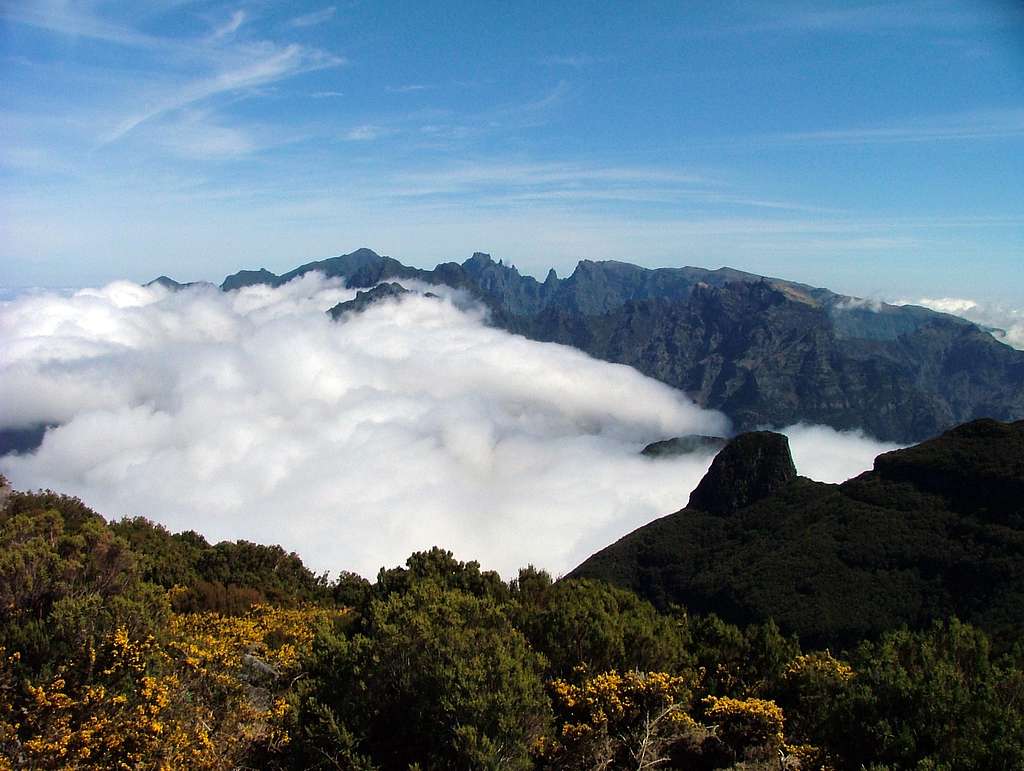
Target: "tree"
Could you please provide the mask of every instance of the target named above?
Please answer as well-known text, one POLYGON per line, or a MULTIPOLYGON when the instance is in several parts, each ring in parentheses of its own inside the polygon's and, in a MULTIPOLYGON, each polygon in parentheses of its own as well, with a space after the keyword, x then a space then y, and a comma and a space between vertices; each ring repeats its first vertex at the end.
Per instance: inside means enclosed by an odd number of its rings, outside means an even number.
POLYGON ((509 598, 509 589, 495 571, 481 571, 479 561, 463 562, 455 559, 452 552, 435 546, 427 551, 413 553, 407 560, 405 568, 380 569, 374 589, 377 597, 385 597, 393 593, 404 593, 417 583, 423 581, 431 581, 444 588, 460 590, 478 597, 490 597, 502 602, 509 598))
POLYGON ((413 581, 405 591, 372 601, 353 635, 324 630, 316 641, 300 707, 300 723, 306 723, 298 764, 329 762, 335 768, 376 767, 405 771, 414 763, 425 769, 462 768, 529 768, 529 747, 545 728, 549 709, 540 677, 542 663, 494 599, 444 587, 432 580, 413 581))
POLYGON ((536 753, 543 768, 586 771, 594 769, 643 769, 667 767, 675 745, 690 744, 706 732, 688 716, 690 689, 684 678, 657 672, 646 673, 610 671, 586 677, 577 685, 558 678, 549 684, 556 717, 555 732, 538 744, 536 753))
POLYGON ((876 643, 864 642, 850 660, 856 674, 836 700, 834 717, 826 724, 834 731, 820 743, 833 747, 849 769, 883 763, 894 768, 941 767, 952 769, 1024 769, 1024 682, 1020 654, 1000 662, 992 661, 987 635, 954 619, 936 623, 925 632, 898 631, 886 634, 876 643))
POLYGON ((544 593, 543 600, 531 609, 522 623, 531 643, 549 659, 551 672, 558 676, 567 677, 581 664, 592 672, 636 669, 644 671, 678 672, 687 658, 678 624, 672 618, 658 614, 654 607, 631 592, 598 581, 575 579, 559 582, 544 593))

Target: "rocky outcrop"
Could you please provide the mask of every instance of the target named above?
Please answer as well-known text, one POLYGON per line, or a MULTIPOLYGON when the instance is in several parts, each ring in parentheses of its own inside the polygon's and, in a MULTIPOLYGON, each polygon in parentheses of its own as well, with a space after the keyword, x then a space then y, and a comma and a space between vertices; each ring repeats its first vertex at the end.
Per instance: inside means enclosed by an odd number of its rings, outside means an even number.
POLYGON ((687 508, 718 514, 729 514, 775 493, 797 476, 786 436, 772 432, 762 431, 742 434, 731 441, 716 456, 706 474, 691 495, 687 508))
POLYGON ((394 282, 380 284, 367 291, 357 291, 355 298, 338 304, 332 307, 328 312, 331 317, 336 320, 346 313, 361 312, 371 305, 388 299, 413 293, 399 284, 394 282))
POLYGON ((794 475, 783 438, 765 431, 740 436, 719 454, 686 508, 645 525, 590 557, 568 575, 573 577, 601 579, 629 588, 664 609, 677 604, 699 613, 715 613, 733 623, 763 622, 770 618, 811 645, 841 645, 905 625, 917 629, 953 615, 987 630, 1001 646, 1011 644, 1024 634, 1024 421, 1007 423, 981 419, 918 445, 879 456, 873 469, 840 485, 820 483, 794 475))
POLYGON ((670 457, 688 454, 696 452, 716 452, 726 445, 729 441, 722 437, 690 434, 680 437, 676 437, 651 443, 642 450, 641 454, 650 458, 670 457))
POLYGON ((209 282, 205 281, 189 282, 181 283, 165 275, 161 275, 155 279, 145 284, 146 287, 159 286, 172 292, 176 292, 185 289, 200 287, 215 288, 215 286, 209 282))
POLYGON ((277 286, 280 282, 280 277, 264 268, 257 270, 242 270, 225 278, 220 287, 224 291, 230 291, 253 285, 266 285, 277 286))

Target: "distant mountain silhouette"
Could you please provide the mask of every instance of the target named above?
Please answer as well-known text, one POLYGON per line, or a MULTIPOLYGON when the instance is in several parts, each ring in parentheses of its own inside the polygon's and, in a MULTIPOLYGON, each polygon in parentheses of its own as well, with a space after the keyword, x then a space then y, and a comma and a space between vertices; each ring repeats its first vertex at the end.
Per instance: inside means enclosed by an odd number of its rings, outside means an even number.
POLYGON ((642 455, 653 458, 682 455, 697 452, 716 452, 727 444, 727 440, 723 437, 689 434, 684 436, 658 441, 647 445, 642 451, 642 455))
POLYGON ((337 319, 346 313, 362 311, 372 305, 387 299, 412 293, 396 282, 378 284, 368 291, 357 291, 355 299, 339 303, 327 311, 333 319, 337 319))
POLYGON ((840 485, 823 484, 795 475, 785 436, 766 431, 739 435, 721 451, 684 509, 640 528, 582 562, 569 576, 603 579, 628 588, 662 607, 676 602, 695 612, 714 612, 737 624, 774 618, 782 628, 816 644, 843 644, 906 624, 917 629, 954 614, 1007 641, 1024 632, 1024 420, 1012 424, 980 419, 913 447, 879 455, 872 470, 840 485))
POLYGON ((349 287, 369 288, 381 282, 411 279, 465 289, 490 308, 492 324, 537 340, 570 344, 598 358, 625 364, 688 393, 699 405, 724 411, 740 431, 801 421, 826 424, 839 429, 861 428, 879 439, 916 442, 963 422, 985 416, 1007 421, 1024 418, 1024 352, 1010 348, 970 321, 918 307, 870 303, 822 289, 725 268, 713 270, 692 267, 647 269, 625 263, 581 261, 570 277, 560 279, 552 269, 542 283, 480 252, 462 263, 444 262, 432 270, 413 268, 364 248, 352 253, 303 265, 278 277, 267 270, 242 271, 226 278, 221 287, 226 290, 253 284, 279 285, 313 270, 344 279, 349 287))
POLYGON ((181 283, 165 275, 161 275, 155 279, 146 283, 144 286, 160 286, 173 292, 179 291, 182 289, 203 286, 212 288, 215 286, 209 282, 204 281, 181 283))

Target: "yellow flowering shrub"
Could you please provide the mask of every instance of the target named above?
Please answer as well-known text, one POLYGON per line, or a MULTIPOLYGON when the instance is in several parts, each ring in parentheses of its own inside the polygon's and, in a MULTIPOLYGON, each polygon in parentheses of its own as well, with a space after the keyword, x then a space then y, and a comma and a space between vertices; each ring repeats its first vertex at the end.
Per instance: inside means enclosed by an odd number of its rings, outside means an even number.
POLYGON ((93 767, 130 769, 151 763, 163 754, 161 750, 168 738, 167 712, 178 685, 174 674, 158 674, 164 657, 153 637, 135 641, 120 627, 104 643, 101 650, 89 652, 95 667, 89 682, 77 688, 71 687, 61 673, 41 684, 26 683, 17 734, 18 754, 28 761, 28 765, 52 768, 76 768, 93 767))
POLYGON ((79 688, 71 688, 60 673, 43 683, 23 683, 20 693, 12 675, 15 659, 0 654, 0 692, 5 696, 0 711, 0 743, 7 758, 21 758, 24 765, 60 769, 89 768, 217 769, 235 767, 254 750, 275 752, 290 741, 285 726, 289 705, 284 697, 297 674, 301 657, 308 651, 317 625, 337 612, 320 609, 282 609, 258 605, 242 617, 224 617, 212 612, 172 616, 162 645, 153 638, 133 639, 124 628, 118 628, 91 657, 94 665, 91 677, 79 688), (16 713, 11 705, 20 700, 20 709, 16 713))
POLYGON ((699 729, 686 710, 690 697, 690 683, 681 677, 661 672, 626 672, 608 671, 586 678, 578 685, 559 678, 550 682, 549 687, 556 720, 554 735, 540 740, 534 748, 535 755, 546 767, 563 768, 617 767, 631 757, 634 767, 639 763, 655 764, 671 744, 699 729))
POLYGON ((786 668, 778 695, 787 715, 787 733, 794 746, 785 752, 798 760, 802 769, 819 769, 832 767, 837 761, 828 751, 812 742, 819 741, 818 737, 829 735, 841 719, 833 711, 840 695, 856 677, 854 669, 844 661, 834 658, 829 651, 817 651, 795 657, 786 668))
POLYGON ((713 727, 718 737, 740 757, 772 756, 783 744, 784 715, 782 710, 774 701, 754 698, 742 699, 709 696, 705 700, 705 721, 713 727))
POLYGON ((829 651, 818 651, 797 656, 787 667, 784 674, 784 679, 789 682, 804 680, 829 680, 837 682, 847 682, 854 677, 854 670, 847 663, 833 657, 829 651))

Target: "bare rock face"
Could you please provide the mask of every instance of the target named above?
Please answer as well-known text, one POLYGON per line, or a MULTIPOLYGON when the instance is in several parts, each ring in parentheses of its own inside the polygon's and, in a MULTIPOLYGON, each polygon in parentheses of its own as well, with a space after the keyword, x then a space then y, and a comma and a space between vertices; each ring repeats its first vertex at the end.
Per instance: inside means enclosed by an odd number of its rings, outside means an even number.
POLYGON ((640 453, 644 456, 652 458, 671 457, 698 452, 718 451, 727 445, 729 441, 722 437, 691 434, 680 436, 648 444, 640 453))
POLYGON ((347 287, 368 288, 383 282, 411 279, 464 290, 489 308, 491 324, 535 340, 573 345, 594 357, 630 366, 688 394, 699 405, 726 413, 738 431, 803 422, 826 424, 838 429, 860 428, 878 439, 907 443, 921 441, 959 424, 986 416, 1007 422, 1024 418, 1024 353, 1005 345, 971 322, 918 307, 875 304, 801 284, 724 268, 709 270, 694 267, 649 269, 621 262, 581 262, 570 276, 561 279, 553 272, 542 282, 480 252, 462 263, 444 262, 432 270, 413 268, 364 248, 352 253, 306 264, 280 276, 264 270, 240 272, 224 280, 224 290, 257 283, 277 286, 315 269, 328 277, 344 277, 347 287))
POLYGON ((718 514, 728 514, 773 494, 797 476, 787 439, 784 435, 767 431, 758 431, 741 434, 731 441, 715 458, 707 473, 692 493, 687 508, 718 514))
POLYGON ((361 312, 371 305, 386 299, 412 293, 396 282, 380 284, 367 291, 358 291, 354 299, 340 303, 331 308, 328 312, 332 319, 336 320, 346 313, 355 312, 361 312))

